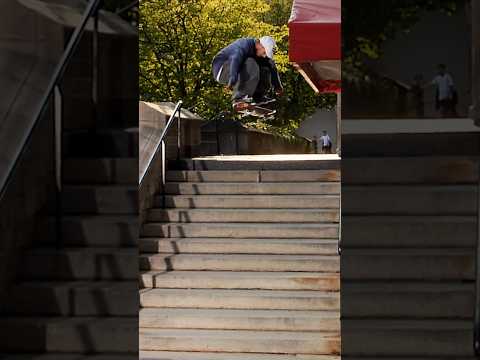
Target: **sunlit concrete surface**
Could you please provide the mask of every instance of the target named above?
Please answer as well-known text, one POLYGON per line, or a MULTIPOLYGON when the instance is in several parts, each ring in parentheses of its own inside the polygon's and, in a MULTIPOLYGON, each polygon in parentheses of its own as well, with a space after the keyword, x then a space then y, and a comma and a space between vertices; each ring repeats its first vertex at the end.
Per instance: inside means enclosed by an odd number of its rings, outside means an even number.
POLYGON ((236 155, 214 156, 209 156, 193 158, 193 160, 206 160, 213 161, 211 160, 226 161, 256 161, 260 162, 277 161, 299 161, 338 160, 341 158, 336 154, 277 154, 275 155, 236 155))
POLYGON ((480 127, 474 126, 474 120, 467 118, 433 118, 429 119, 342 119, 342 134, 390 134, 413 133, 437 133, 480 132, 480 127))

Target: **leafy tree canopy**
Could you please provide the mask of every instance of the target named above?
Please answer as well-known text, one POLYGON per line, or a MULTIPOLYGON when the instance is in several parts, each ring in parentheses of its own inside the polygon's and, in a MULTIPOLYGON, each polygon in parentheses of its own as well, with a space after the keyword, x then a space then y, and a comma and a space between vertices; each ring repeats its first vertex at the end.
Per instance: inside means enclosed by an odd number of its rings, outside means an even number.
POLYGON ((279 114, 273 122, 257 122, 249 124, 255 127, 273 131, 291 137, 301 121, 319 106, 331 107, 335 101, 333 96, 316 96, 303 79, 288 62, 288 29, 287 24, 293 0, 145 0, 140 2, 140 22, 139 26, 140 46, 140 89, 141 99, 148 101, 176 101, 181 98, 188 108, 207 119, 231 108, 230 95, 224 93, 222 86, 215 82, 211 73, 211 63, 215 55, 224 47, 240 37, 259 37, 270 34, 277 41, 278 47, 275 59, 285 87, 286 95, 279 102, 279 114))

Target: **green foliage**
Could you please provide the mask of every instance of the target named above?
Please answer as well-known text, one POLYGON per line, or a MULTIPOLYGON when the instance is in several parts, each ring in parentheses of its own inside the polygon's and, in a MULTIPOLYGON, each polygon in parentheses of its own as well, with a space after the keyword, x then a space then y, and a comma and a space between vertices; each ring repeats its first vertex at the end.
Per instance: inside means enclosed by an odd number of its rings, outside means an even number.
POLYGON ((287 24, 293 0, 146 0, 140 2, 140 22, 139 26, 140 46, 140 89, 141 99, 147 101, 176 101, 181 98, 187 107, 206 119, 231 108, 230 94, 226 94, 221 86, 215 82, 211 73, 211 63, 215 55, 224 47, 240 37, 258 37, 269 34, 278 42, 278 49, 275 58, 286 92, 286 97, 280 101, 279 115, 274 122, 249 124, 258 128, 268 128, 277 133, 292 135, 302 119, 321 105, 332 106, 331 97, 317 97, 305 81, 288 62, 288 29, 287 24))
POLYGON ((378 59, 382 54, 382 45, 388 39, 392 39, 401 34, 408 33, 427 11, 439 11, 452 15, 459 7, 464 6, 465 0, 369 0, 367 6, 364 1, 352 0, 342 0, 342 23, 343 59, 342 66, 344 77, 349 80, 354 79, 364 74, 364 65, 365 59, 378 59))

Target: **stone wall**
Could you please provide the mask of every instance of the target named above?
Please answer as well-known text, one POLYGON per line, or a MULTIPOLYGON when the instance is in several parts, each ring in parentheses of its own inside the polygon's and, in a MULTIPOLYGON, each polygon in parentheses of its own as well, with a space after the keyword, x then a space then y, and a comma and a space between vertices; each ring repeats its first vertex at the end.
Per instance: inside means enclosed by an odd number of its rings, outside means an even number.
POLYGON ((312 153, 313 151, 309 141, 299 138, 294 140, 290 140, 267 132, 248 128, 236 121, 226 120, 217 125, 213 122, 205 124, 202 129, 202 142, 200 151, 202 156, 213 155, 258 155, 281 154, 299 154, 312 153))
MULTIPOLYGON (((161 191, 162 163, 160 154, 155 152, 158 146, 161 135, 175 107, 174 103, 157 103, 139 102, 139 121, 140 125, 139 134, 139 178, 145 173, 144 179, 139 189, 140 213, 140 223, 144 222, 144 215, 146 210, 152 207, 154 195, 161 191), (150 158, 152 161, 148 171, 146 170, 150 163, 150 158)), ((181 125, 181 144, 180 153, 178 153, 177 139, 178 127, 176 121, 167 135, 166 146, 166 159, 169 160, 177 159, 177 157, 187 158, 195 156, 199 154, 200 139, 200 130, 201 118, 185 110, 182 110, 181 125)))

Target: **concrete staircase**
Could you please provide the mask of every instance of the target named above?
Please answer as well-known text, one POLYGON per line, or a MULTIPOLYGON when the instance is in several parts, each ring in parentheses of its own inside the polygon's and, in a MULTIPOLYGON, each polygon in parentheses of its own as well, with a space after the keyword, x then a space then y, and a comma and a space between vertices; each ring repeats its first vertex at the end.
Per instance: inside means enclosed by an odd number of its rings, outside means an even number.
POLYGON ((142 288, 140 292, 140 359, 145 360, 221 360, 291 360, 295 359, 328 360, 338 359, 341 345, 340 336, 339 258, 337 254, 339 227, 340 181, 338 162, 330 161, 328 168, 317 170, 319 164, 299 162, 296 170, 277 161, 262 164, 247 162, 242 164, 243 169, 233 170, 240 165, 235 160, 226 162, 216 159, 213 166, 223 170, 194 170, 195 165, 205 166, 205 162, 190 161, 176 166, 185 169, 168 171, 165 196, 158 195, 153 209, 149 210, 140 241, 140 260, 142 288))
MULTIPOLYGON (((110 147, 111 154, 121 154, 116 157, 105 157, 99 149, 94 150, 99 156, 82 157, 70 156, 65 160, 64 179, 63 214, 61 225, 62 240, 57 242, 55 220, 53 216, 42 227, 48 236, 36 240, 32 248, 26 250, 18 282, 11 289, 8 303, 2 308, 0 347, 8 353, 1 359, 78 360, 84 359, 103 360, 132 360, 138 358, 138 296, 138 252, 137 248, 138 230, 137 170, 138 161, 135 153, 125 154, 110 147), (27 350, 25 355, 16 355, 27 350)), ((122 130, 110 131, 110 137, 115 138, 122 130)), ((135 132, 129 132, 133 142, 136 137, 135 132)))
POLYGON ((473 319, 475 304, 475 258, 477 239, 478 159, 461 156, 412 156, 410 157, 362 158, 342 159, 342 318, 342 356, 348 359, 439 359, 474 359, 473 346, 473 319))

